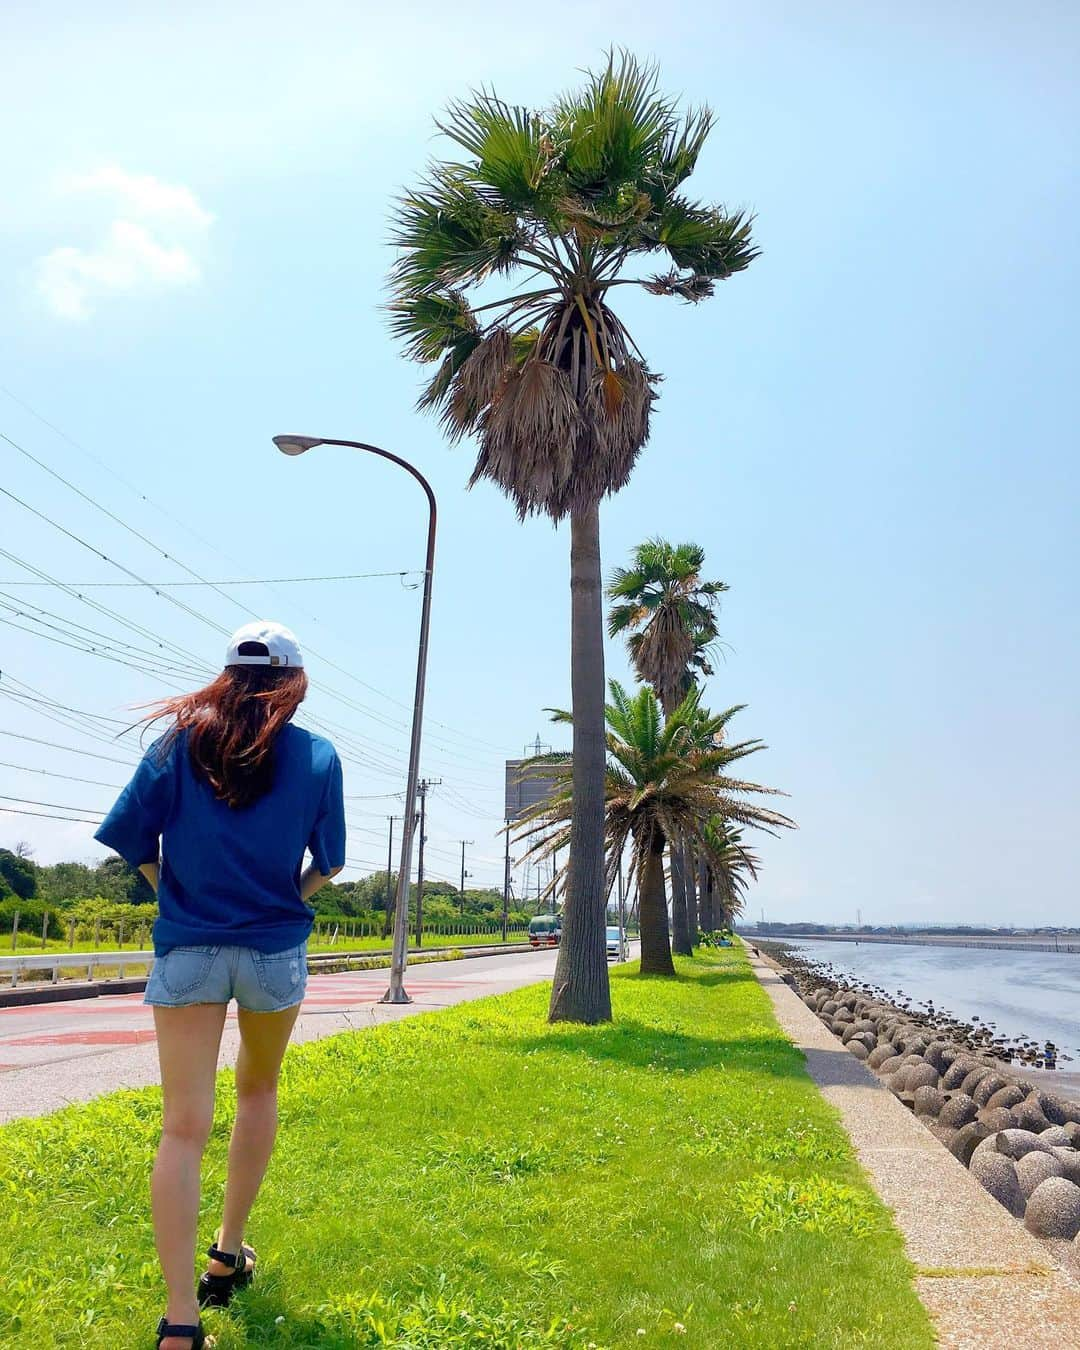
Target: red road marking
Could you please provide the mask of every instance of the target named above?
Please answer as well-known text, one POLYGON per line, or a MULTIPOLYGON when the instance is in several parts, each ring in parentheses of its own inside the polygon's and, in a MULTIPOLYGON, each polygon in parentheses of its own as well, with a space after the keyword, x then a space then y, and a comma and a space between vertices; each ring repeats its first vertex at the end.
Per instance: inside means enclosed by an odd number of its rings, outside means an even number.
POLYGON ((137 1030, 112 1030, 67 1032, 18 1038, 6 1042, 11 1046, 83 1044, 81 1045, 126 1045, 153 1042, 156 1038, 155 1032, 151 1029, 137 1030))

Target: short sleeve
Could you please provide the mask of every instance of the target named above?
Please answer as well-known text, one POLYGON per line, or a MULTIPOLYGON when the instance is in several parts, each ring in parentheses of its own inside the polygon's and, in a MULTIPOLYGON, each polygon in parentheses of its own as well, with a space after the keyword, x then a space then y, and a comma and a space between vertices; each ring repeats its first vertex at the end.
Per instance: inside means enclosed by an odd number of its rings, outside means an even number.
POLYGON ((343 791, 343 776, 340 760, 335 751, 326 776, 318 814, 308 844, 315 867, 325 876, 345 865, 346 832, 343 791))
POLYGON ((161 738, 147 750, 133 777, 95 833, 95 839, 121 856, 133 867, 158 861, 161 835, 170 812, 174 795, 174 767, 175 741, 171 738, 161 738))

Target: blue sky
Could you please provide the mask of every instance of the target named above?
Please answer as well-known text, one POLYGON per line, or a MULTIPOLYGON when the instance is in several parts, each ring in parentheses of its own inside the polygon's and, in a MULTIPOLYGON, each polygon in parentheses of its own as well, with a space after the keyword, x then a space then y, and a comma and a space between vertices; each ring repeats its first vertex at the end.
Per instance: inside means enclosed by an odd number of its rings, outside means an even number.
MULTIPOLYGON (((412 412, 421 372, 399 357, 382 320, 389 201, 439 149, 430 119, 450 98, 484 82, 512 101, 541 105, 614 41, 660 61, 664 86, 720 115, 692 185, 699 196, 754 208, 763 257, 697 309, 642 295, 626 301, 625 319, 663 381, 652 438, 629 487, 602 511, 606 570, 650 534, 704 544, 711 574, 728 581, 721 626, 730 648, 708 690, 712 704, 748 703, 738 728, 769 743, 754 765, 760 779, 788 789, 799 833, 761 846, 766 866, 751 908, 774 918, 1075 922, 1077 881, 1076 399, 1078 34, 1076 8, 1062 4, 846 5, 619 7, 556 3, 515 23, 504 6, 399 4, 381 18, 352 5, 315 1, 287 12, 267 5, 7 5, 0 27, 5 59, 0 227, 0 384, 0 429, 155 543, 156 553, 0 440, 0 484, 142 577, 184 579, 161 551, 214 580, 396 571, 421 565, 423 520, 416 487, 380 464, 326 449, 289 462, 269 446, 278 430, 369 439, 414 457, 436 485, 442 514, 435 596, 425 773, 446 781, 430 798, 430 867, 451 878, 463 836, 478 881, 500 881, 501 760, 546 727, 541 709, 568 702, 568 536, 539 521, 523 527, 492 487, 466 492, 469 447, 446 448, 436 425, 412 412)), ((370 764, 349 764, 354 859, 378 864, 402 775, 419 593, 390 578, 228 590, 345 669, 312 658, 312 712, 348 729, 370 764)), ((166 690, 163 683, 0 624, 0 690, 14 677, 59 702, 111 717, 166 690)), ((172 592, 206 620, 135 588, 93 591, 96 600, 211 667, 244 608, 202 588, 172 592)), ((2 497, 0 547, 65 581, 124 580, 122 573, 2 497)), ((86 825, 0 815, 0 842, 29 839, 41 860, 94 854, 86 825)), ((110 789, 0 766, 0 794, 98 810, 110 789)), ((0 760, 112 784, 125 766, 0 737, 0 760)), ((0 727, 111 755, 110 749, 3 697, 0 727)), ((117 634, 117 622, 54 590, 0 588, 57 614, 117 634)), ((609 673, 628 678, 622 649, 609 643, 609 673)), ((30 579, 5 558, 0 582, 30 579)))

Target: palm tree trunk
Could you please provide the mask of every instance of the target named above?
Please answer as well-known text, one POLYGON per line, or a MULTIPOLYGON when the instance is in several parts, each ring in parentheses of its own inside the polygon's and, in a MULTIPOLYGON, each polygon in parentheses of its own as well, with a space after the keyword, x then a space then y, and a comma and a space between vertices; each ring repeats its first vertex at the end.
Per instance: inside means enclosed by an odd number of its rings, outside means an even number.
POLYGON ((641 945, 640 970, 642 974, 675 975, 669 936, 667 905, 664 886, 663 841, 661 836, 658 847, 655 843, 645 851, 639 867, 640 933, 641 945))
POLYGON ((703 858, 699 858, 697 872, 697 885, 699 900, 698 908, 699 912, 698 922, 701 930, 707 932, 713 931, 714 921, 712 910, 712 898, 710 888, 710 874, 708 866, 703 858))
POLYGON ((673 842, 670 851, 670 867, 672 886, 672 912, 673 946, 675 953, 687 956, 692 955, 692 947, 688 922, 687 897, 685 863, 685 852, 678 844, 673 842))
POLYGON ((612 1019, 606 950, 606 900, 604 850, 606 741, 602 598, 598 504, 571 513, 571 668, 573 732, 573 804, 562 932, 549 1010, 549 1020, 594 1023, 612 1019))
POLYGON ((686 888, 687 922, 691 947, 696 946, 699 927, 697 878, 697 865, 693 850, 689 845, 684 852, 684 872, 686 888))

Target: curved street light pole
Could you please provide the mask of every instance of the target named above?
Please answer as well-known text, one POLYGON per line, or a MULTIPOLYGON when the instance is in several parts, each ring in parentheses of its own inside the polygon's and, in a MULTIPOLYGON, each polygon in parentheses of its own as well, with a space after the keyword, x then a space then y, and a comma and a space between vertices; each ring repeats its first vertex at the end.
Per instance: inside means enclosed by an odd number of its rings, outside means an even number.
POLYGON ((426 478, 409 462, 392 453, 372 445, 349 440, 295 436, 274 436, 274 442, 282 453, 297 456, 318 445, 335 445, 371 453, 394 463, 407 471, 422 487, 427 497, 429 512, 423 594, 405 803, 402 840, 395 906, 390 985, 381 1001, 388 1003, 408 1003, 412 1001, 405 991, 404 980, 407 956, 409 878, 411 874, 419 761, 427 660, 431 594, 434 562, 437 513, 434 493, 426 478))

